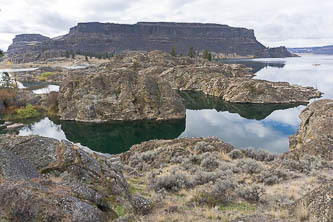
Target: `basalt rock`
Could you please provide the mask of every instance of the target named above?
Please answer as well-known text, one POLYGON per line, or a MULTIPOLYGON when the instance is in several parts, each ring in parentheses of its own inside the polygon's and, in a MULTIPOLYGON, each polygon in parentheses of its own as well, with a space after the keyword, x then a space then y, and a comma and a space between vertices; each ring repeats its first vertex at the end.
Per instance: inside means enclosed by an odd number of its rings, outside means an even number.
POLYGON ((119 167, 114 165, 104 156, 74 145, 68 142, 36 136, 23 137, 11 136, 0 136, 0 161, 1 165, 0 176, 0 218, 10 221, 110 221, 118 216, 114 210, 119 203, 124 209, 132 209, 131 202, 131 196, 128 189, 128 185, 119 167))
POLYGON ((128 50, 142 50, 146 51, 159 50, 169 52, 172 47, 176 47, 178 53, 186 54, 191 46, 196 50, 201 51, 206 49, 224 57, 233 56, 258 57, 289 57, 294 56, 284 47, 269 49, 256 40, 253 30, 244 28, 236 28, 225 25, 213 24, 191 23, 140 22, 134 25, 90 22, 92 23, 80 23, 76 26, 71 28, 68 34, 51 39, 40 36, 32 35, 22 35, 16 36, 12 44, 8 49, 8 54, 12 61, 17 62, 27 62, 61 56, 65 56, 66 51, 78 52, 99 55, 111 52, 119 53, 128 50))
POLYGON ((115 69, 101 66, 97 68, 88 69, 84 71, 81 70, 65 79, 60 89, 58 98, 59 106, 59 113, 62 119, 90 122, 100 122, 114 120, 141 120, 145 119, 150 120, 185 119, 185 106, 181 98, 177 93, 173 91, 169 83, 159 76, 153 76, 143 75, 134 69, 128 68, 117 68, 115 69))
POLYGON ((113 57, 109 62, 96 67, 72 71, 64 81, 60 89, 58 100, 59 104, 59 113, 62 119, 92 122, 99 122, 112 120, 171 119, 185 118, 185 108, 181 98, 173 89, 184 91, 200 91, 207 95, 219 97, 228 102, 239 103, 255 103, 259 104, 270 103, 278 104, 301 103, 307 103, 311 98, 320 97, 321 93, 311 87, 302 87, 280 82, 275 83, 262 80, 250 79, 253 77, 248 68, 242 65, 215 63, 202 59, 192 59, 188 57, 175 57, 159 51, 151 52, 131 52, 113 57))
POLYGON ((290 152, 297 156, 301 156, 305 154, 316 155, 321 157, 327 160, 333 160, 333 133, 332 129, 333 125, 333 100, 323 99, 324 100, 319 100, 312 103, 305 108, 300 115, 301 122, 298 130, 296 134, 290 137, 290 152))
POLYGON ((257 103, 261 104, 266 103, 306 103, 312 98, 316 98, 321 96, 320 92, 311 87, 302 87, 284 82, 272 82, 261 80, 251 79, 253 76, 244 65, 216 63, 201 59, 191 59, 187 57, 173 57, 168 54, 157 51, 147 53, 143 52, 134 52, 113 58, 107 66, 110 67, 134 68, 139 70, 140 75, 159 76, 168 81, 172 88, 184 91, 201 91, 208 95, 219 97, 228 102, 239 103, 257 103))
POLYGON ((316 220, 314 221, 328 222, 333 221, 333 190, 332 181, 329 183, 321 186, 313 190, 300 199, 295 205, 296 211, 298 211, 302 209, 306 209, 311 216, 316 220))

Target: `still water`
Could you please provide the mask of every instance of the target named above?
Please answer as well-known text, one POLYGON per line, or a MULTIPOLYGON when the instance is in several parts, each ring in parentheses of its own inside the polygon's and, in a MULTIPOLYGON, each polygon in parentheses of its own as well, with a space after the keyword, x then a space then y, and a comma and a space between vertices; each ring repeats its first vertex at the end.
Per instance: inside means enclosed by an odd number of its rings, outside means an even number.
MULTIPOLYGON (((47 118, 29 123, 19 131, 19 135, 35 134, 60 139, 66 139, 86 146, 97 151, 107 153, 118 153, 126 151, 131 145, 153 139, 171 139, 181 137, 197 137, 214 136, 237 147, 244 148, 265 149, 275 153, 287 152, 289 146, 288 137, 295 133, 300 122, 298 116, 305 105, 268 105, 234 104, 226 103, 217 98, 207 96, 197 93, 181 92, 182 96, 185 100, 187 108, 186 115, 186 120, 159 122, 142 121, 123 123, 87 124, 68 121, 51 120, 47 118)), ((263 79, 273 81, 286 81, 292 84, 298 84, 317 88, 324 93, 323 98, 333 98, 333 56, 305 56, 298 58, 274 59, 258 59, 234 61, 228 61, 228 63, 241 63, 252 67, 257 79, 263 79)))

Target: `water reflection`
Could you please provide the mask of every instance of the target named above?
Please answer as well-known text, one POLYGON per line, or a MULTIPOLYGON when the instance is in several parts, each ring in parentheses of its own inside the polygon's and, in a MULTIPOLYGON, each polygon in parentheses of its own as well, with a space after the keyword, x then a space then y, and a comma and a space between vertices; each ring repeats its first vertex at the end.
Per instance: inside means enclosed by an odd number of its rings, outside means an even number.
POLYGON ((252 68, 252 70, 251 72, 255 74, 256 73, 265 68, 284 68, 285 64, 285 62, 283 61, 269 61, 263 60, 261 61, 245 59, 233 59, 229 60, 221 60, 222 63, 231 64, 241 64, 246 66, 252 68))
POLYGON ((34 90, 33 89, 33 93, 38 94, 47 94, 51 92, 58 92, 60 87, 57 85, 47 85, 46 87, 34 90))
POLYGON ((280 110, 289 109, 298 106, 302 104, 241 104, 225 102, 220 98, 212 96, 208 96, 200 92, 180 91, 179 93, 185 101, 186 107, 187 109, 194 110, 210 109, 214 109, 219 112, 227 111, 230 113, 238 113, 242 117, 247 119, 251 119, 260 120, 264 119, 271 114, 274 110, 280 110))
POLYGON ((228 143, 241 148, 263 148, 274 153, 281 153, 288 150, 289 143, 288 136, 295 133, 299 122, 299 120, 295 114, 294 110, 299 110, 299 107, 290 109, 274 111, 271 115, 276 116, 281 116, 290 115, 292 119, 297 119, 297 123, 285 121, 281 122, 273 118, 268 117, 267 119, 259 121, 247 119, 242 117, 238 114, 227 112, 219 112, 215 110, 187 110, 186 130, 182 133, 181 137, 215 136, 228 143))
POLYGON ((105 123, 96 124, 90 123, 82 123, 70 121, 51 120, 47 118, 45 118, 35 123, 30 124, 19 131, 19 135, 39 135, 53 138, 61 140, 62 139, 66 139, 75 143, 79 143, 92 149, 99 152, 106 153, 115 154, 127 151, 132 145, 154 139, 173 139, 178 137, 185 129, 185 120, 163 121, 159 122, 147 121, 123 122, 105 123))
MULTIPOLYGON (((119 153, 125 151, 134 144, 153 139, 171 139, 179 137, 194 137, 215 136, 232 145, 245 148, 252 147, 256 149, 260 147, 275 153, 287 152, 289 145, 289 136, 295 133, 300 122, 298 116, 305 105, 269 105, 237 104, 225 103, 221 99, 197 93, 181 92, 187 107, 186 120, 154 123, 154 122, 141 121, 129 123, 88 124, 46 119, 29 124, 20 131, 20 135, 35 134, 61 139, 65 138, 71 141, 80 143, 94 150, 106 153, 119 153)), ((333 98, 333 56, 308 56, 299 58, 269 59, 255 59, 250 62, 264 64, 264 68, 257 72, 255 78, 273 81, 284 81, 305 86, 313 86, 325 93, 324 98, 333 98)))
POLYGON ((262 79, 276 82, 279 81, 284 81, 288 82, 292 84, 296 84, 304 86, 311 86, 318 89, 324 93, 323 98, 329 98, 333 99, 333 56, 313 55, 307 55, 307 56, 295 58, 273 59, 257 59, 253 61, 266 61, 272 62, 280 61, 284 61, 286 65, 283 69, 264 69, 257 73, 255 79, 262 79))

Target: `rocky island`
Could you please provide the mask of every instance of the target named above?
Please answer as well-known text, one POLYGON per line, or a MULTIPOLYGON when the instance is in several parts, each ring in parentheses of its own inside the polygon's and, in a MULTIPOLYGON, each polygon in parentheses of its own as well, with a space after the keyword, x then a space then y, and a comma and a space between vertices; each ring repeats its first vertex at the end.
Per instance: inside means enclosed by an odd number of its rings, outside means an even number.
POLYGON ((289 57, 294 56, 285 47, 271 48, 266 47, 256 40, 253 30, 244 28, 236 28, 225 25, 213 24, 189 23, 140 22, 133 25, 124 24, 104 23, 90 22, 92 23, 80 23, 76 26, 71 28, 68 34, 51 39, 47 37, 36 34, 26 34, 18 35, 8 49, 8 55, 12 62, 18 63, 35 61, 41 59, 45 59, 65 56, 66 52, 72 52, 95 55, 109 53, 117 53, 129 50, 134 51, 149 51, 158 50, 169 52, 174 46, 178 53, 186 54, 191 46, 197 51, 209 50, 221 58, 242 57, 289 57))
MULTIPOLYGON (((333 100, 321 100, 309 105, 301 115, 303 121, 297 134, 297 149, 291 148, 290 152, 280 155, 272 154, 265 151, 244 150, 238 149, 215 138, 186 138, 170 140, 154 140, 135 145, 127 152, 118 155, 108 156, 93 152, 88 149, 68 142, 35 136, 22 137, 5 135, 0 137, 0 201, 0 221, 138 221, 186 221, 264 221, 269 222, 298 221, 314 221, 329 222, 333 220, 333 202, 332 177, 333 163, 329 146, 312 147, 309 140, 328 145, 331 135, 330 131, 322 131, 318 137, 315 129, 332 128, 332 115, 330 107, 333 100), (312 137, 302 136, 312 134, 312 137)), ((295 141, 292 136, 291 144, 295 141)))
POLYGON ((225 101, 236 103, 275 104, 306 103, 312 98, 316 98, 321 96, 320 92, 311 87, 303 87, 291 85, 287 83, 251 79, 252 75, 247 67, 241 65, 216 63, 201 59, 194 59, 187 57, 175 57, 159 51, 150 52, 131 52, 115 56, 108 62, 96 67, 71 71, 65 76, 59 92, 58 100, 60 117, 65 120, 73 120, 89 122, 97 122, 115 120, 126 120, 155 119, 160 120, 185 118, 185 105, 178 93, 172 89, 184 91, 200 91, 207 95, 219 97, 225 101))

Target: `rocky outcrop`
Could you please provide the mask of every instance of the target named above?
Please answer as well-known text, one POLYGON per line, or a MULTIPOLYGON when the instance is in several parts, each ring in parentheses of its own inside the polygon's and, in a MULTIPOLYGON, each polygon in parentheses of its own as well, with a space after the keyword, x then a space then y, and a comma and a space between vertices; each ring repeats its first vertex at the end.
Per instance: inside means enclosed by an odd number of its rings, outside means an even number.
POLYGON ((311 87, 302 87, 283 82, 270 82, 262 80, 250 79, 253 76, 245 66, 233 64, 229 64, 213 63, 206 60, 198 59, 192 59, 185 57, 173 57, 165 53, 154 51, 149 53, 139 52, 134 52, 113 58, 107 67, 123 67, 127 68, 134 67, 140 72, 140 75, 157 75, 168 81, 173 88, 184 91, 201 91, 208 95, 219 97, 226 101, 236 103, 306 103, 312 98, 316 98, 321 96, 320 92, 311 87))
POLYGON ((97 67, 75 70, 64 80, 59 92, 58 100, 59 106, 59 113, 62 119, 92 122, 100 122, 112 120, 128 120, 155 119, 160 120, 185 118, 185 107, 181 98, 173 89, 184 91, 200 91, 205 94, 221 98, 225 101, 235 103, 254 103, 258 104, 271 103, 277 104, 296 103, 307 103, 311 98, 320 97, 321 93, 311 87, 302 87, 280 82, 273 82, 251 79, 252 75, 244 65, 215 63, 200 59, 192 59, 188 57, 175 57, 159 51, 151 52, 131 52, 114 57, 108 62, 97 67))
POLYGON ((90 122, 103 122, 113 120, 156 120, 179 119, 185 118, 185 106, 181 98, 177 93, 173 91, 167 81, 157 76, 142 75, 137 70, 120 68, 118 69, 111 69, 101 67, 84 70, 85 75, 80 74, 80 71, 66 78, 60 88, 58 99, 59 107, 59 114, 63 120, 72 120, 90 122))
POLYGON ((104 156, 74 145, 68 142, 35 136, 23 137, 0 136, 0 161, 1 165, 0 174, 0 219, 3 221, 110 221, 118 216, 115 210, 119 204, 124 209, 132 210, 131 197, 128 189, 128 185, 120 169, 116 166, 111 164, 104 156))
POLYGON ((108 52, 117 53, 128 50, 142 50, 146 51, 159 50, 169 52, 172 47, 176 47, 178 53, 187 54, 190 47, 194 47, 195 50, 200 51, 206 49, 226 57, 230 55, 234 56, 257 57, 288 57, 293 56, 286 48, 282 47, 274 49, 267 48, 255 39, 254 30, 243 28, 236 28, 225 25, 213 24, 192 23, 140 22, 134 25, 92 22, 90 23, 80 23, 76 26, 71 28, 69 34, 46 41, 46 38, 37 38, 37 44, 35 44, 36 38, 32 38, 33 35, 23 35, 30 38, 23 38, 21 34, 15 38, 12 45, 8 48, 8 54, 11 59, 16 62, 26 62, 55 57, 60 56, 64 56, 66 50, 94 54, 102 54, 108 52))
POLYGON ((297 211, 306 209, 310 215, 312 215, 314 221, 319 221, 328 222, 333 221, 333 188, 332 183, 333 181, 328 182, 330 183, 321 186, 313 190, 307 194, 302 198, 295 204, 295 210, 297 211))
POLYGON ((333 133, 332 129, 333 125, 333 100, 324 99, 313 102, 309 105, 301 112, 300 116, 301 122, 297 131, 296 135, 290 136, 290 152, 297 156, 302 156, 306 154, 317 155, 324 159, 329 160, 333 160, 333 133))
MULTIPOLYGON (((171 68, 162 73, 160 76, 169 80, 170 84, 175 88, 180 90, 201 91, 208 95, 219 97, 228 102, 239 103, 306 103, 311 99, 320 97, 321 93, 317 90, 311 87, 303 87, 295 85, 291 85, 286 82, 271 82, 262 80, 258 80, 241 77, 237 77, 231 78, 225 75, 222 75, 217 72, 212 72, 204 67, 197 67, 191 70, 190 72, 188 68, 171 68)), ((220 72, 225 73, 222 69, 220 72)))

